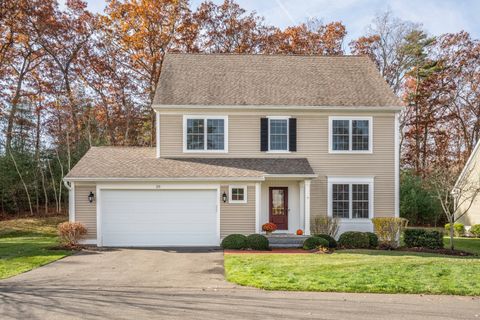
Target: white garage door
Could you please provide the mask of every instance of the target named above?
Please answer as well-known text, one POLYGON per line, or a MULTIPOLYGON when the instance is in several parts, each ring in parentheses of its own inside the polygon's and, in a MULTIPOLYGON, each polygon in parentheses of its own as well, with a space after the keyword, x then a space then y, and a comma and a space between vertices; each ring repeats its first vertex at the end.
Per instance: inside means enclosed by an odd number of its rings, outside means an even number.
POLYGON ((217 190, 101 190, 101 229, 103 246, 198 246, 219 245, 219 240, 217 233, 217 216, 216 212, 217 200, 217 190))

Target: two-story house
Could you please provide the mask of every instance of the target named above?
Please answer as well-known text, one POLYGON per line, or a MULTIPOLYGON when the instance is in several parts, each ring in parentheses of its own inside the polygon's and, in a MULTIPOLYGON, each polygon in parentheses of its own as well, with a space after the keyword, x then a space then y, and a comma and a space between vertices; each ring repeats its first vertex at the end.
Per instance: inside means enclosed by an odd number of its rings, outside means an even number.
POLYGON ((314 216, 331 216, 341 218, 341 232, 348 230, 372 231, 372 217, 399 215, 399 115, 402 106, 368 57, 349 56, 237 55, 167 54, 164 62, 161 77, 153 106, 156 114, 156 148, 124 147, 92 147, 64 179, 70 183, 70 220, 82 222, 88 229, 87 242, 103 246, 197 246, 218 245, 222 237, 235 233, 260 233, 262 224, 269 222, 276 223, 280 233, 294 233, 298 228, 309 234, 314 216))

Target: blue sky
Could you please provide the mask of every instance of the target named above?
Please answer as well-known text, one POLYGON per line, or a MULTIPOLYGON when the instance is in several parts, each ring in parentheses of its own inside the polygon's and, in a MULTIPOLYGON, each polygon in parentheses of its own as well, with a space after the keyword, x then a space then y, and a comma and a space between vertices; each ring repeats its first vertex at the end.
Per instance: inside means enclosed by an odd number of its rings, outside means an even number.
MULTIPOLYGON (((449 32, 456 32, 463 30, 470 32, 474 38, 480 38, 480 23, 478 17, 480 10, 480 1, 476 0, 236 0, 241 6, 249 11, 255 10, 259 15, 264 16, 267 23, 281 27, 284 27, 302 22, 311 17, 321 18, 324 22, 335 21, 341 21, 346 25, 348 34, 346 43, 364 33, 366 27, 377 12, 389 9, 399 18, 423 24, 424 28, 432 34, 437 35, 449 32)), ((96 12, 101 12, 105 4, 104 0, 87 0, 89 9, 96 12)), ((191 8, 196 8, 203 0, 191 0, 191 8)), ((215 3, 222 3, 222 0, 214 0, 215 3)))

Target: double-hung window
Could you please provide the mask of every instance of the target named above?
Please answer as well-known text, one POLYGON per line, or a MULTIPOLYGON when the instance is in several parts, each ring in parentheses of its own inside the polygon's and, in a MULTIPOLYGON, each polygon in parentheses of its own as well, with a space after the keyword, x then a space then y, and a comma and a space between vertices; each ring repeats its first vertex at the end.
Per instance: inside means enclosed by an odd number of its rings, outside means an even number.
POLYGON ((289 152, 289 118, 285 117, 269 117, 269 151, 280 152, 289 152))
POLYGON ((328 182, 328 214, 333 217, 345 219, 368 219, 373 217, 373 178, 346 178, 342 177, 336 178, 329 177, 328 182))
POLYGON ((184 152, 228 152, 228 121, 227 117, 219 116, 184 116, 184 152))
POLYGON ((329 149, 330 153, 372 153, 372 117, 329 117, 329 149))

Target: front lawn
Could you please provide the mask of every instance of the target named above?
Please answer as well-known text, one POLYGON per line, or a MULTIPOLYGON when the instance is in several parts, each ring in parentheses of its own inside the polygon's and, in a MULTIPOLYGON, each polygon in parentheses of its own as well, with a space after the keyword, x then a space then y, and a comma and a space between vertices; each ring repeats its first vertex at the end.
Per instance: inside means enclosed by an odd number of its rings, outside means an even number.
MULTIPOLYGON (((454 238, 454 245, 455 249, 464 251, 472 253, 478 255, 480 255, 480 238, 454 238)), ((444 240, 445 248, 449 248, 450 246, 450 238, 448 237, 444 237, 444 240)))
POLYGON ((449 257, 431 254, 391 251, 369 250, 339 250, 332 254, 304 254, 300 255, 290 254, 225 254, 225 267, 227 280, 242 285, 272 290, 359 292, 382 293, 420 293, 439 294, 480 295, 480 257, 449 257))
POLYGON ((58 244, 58 238, 56 234, 56 226, 61 222, 65 221, 65 217, 51 217, 45 218, 18 219, 5 221, 0 221, 0 279, 7 278, 46 264, 64 257, 70 253, 70 251, 62 250, 52 250, 50 249, 58 244))

